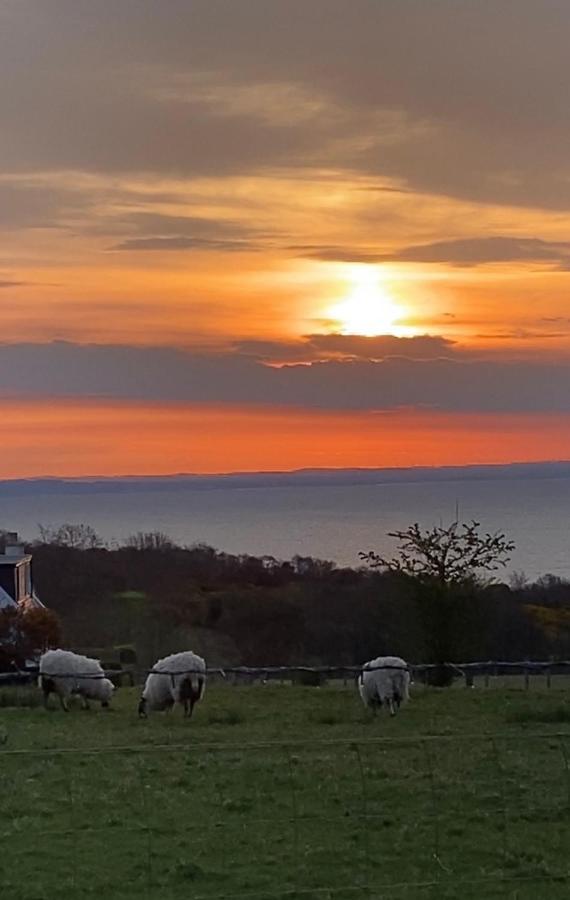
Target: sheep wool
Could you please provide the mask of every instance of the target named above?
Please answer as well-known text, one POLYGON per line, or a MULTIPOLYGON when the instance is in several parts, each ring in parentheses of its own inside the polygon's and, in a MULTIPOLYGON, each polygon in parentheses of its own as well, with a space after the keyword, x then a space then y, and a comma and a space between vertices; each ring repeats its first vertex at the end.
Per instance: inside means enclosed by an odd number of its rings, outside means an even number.
POLYGON ((103 707, 108 707, 114 690, 114 684, 107 678, 99 661, 70 651, 58 649, 46 651, 39 660, 39 685, 44 695, 44 703, 47 708, 50 692, 58 695, 63 709, 67 712, 69 697, 74 694, 82 697, 84 708, 89 708, 89 699, 99 701, 103 707))
POLYGON ((388 706, 391 716, 395 715, 401 704, 409 700, 409 690, 410 676, 407 664, 404 660, 398 657, 379 657, 364 664, 358 683, 359 693, 365 706, 375 711, 384 705, 388 706))
POLYGON ((206 680, 206 664, 203 658, 190 651, 170 655, 157 661, 147 677, 138 708, 139 716, 146 716, 148 710, 167 710, 179 702, 184 708, 184 715, 191 717, 194 705, 204 696, 206 680))

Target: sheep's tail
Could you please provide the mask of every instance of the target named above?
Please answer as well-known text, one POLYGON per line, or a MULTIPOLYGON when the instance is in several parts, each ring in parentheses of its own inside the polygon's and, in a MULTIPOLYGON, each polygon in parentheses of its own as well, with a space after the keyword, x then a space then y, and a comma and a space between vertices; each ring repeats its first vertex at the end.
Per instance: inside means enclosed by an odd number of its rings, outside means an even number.
POLYGON ((395 673, 393 677, 397 687, 402 702, 407 702, 409 699, 409 695, 410 675, 409 670, 406 668, 395 673))
POLYGON ((205 690, 205 674, 199 673, 192 673, 189 679, 192 690, 197 700, 201 700, 205 690))

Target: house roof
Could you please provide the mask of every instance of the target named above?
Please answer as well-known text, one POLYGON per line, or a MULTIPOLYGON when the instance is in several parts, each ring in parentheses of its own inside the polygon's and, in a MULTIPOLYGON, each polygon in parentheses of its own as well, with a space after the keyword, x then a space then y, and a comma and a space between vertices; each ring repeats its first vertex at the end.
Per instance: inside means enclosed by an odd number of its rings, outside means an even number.
POLYGON ((0 586, 0 610, 8 608, 17 608, 17 604, 11 596, 0 586))
POLYGON ((31 561, 32 556, 28 554, 18 556, 0 555, 0 565, 13 565, 11 566, 19 565, 26 561, 31 561))

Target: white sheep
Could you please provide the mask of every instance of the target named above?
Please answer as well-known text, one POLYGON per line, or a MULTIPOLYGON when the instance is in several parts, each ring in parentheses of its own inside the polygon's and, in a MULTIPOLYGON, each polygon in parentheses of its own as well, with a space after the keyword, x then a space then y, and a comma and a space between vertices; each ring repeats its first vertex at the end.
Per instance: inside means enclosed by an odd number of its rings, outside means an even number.
POLYGON ((45 708, 48 708, 48 700, 50 693, 56 693, 59 697, 62 708, 68 712, 68 700, 71 695, 81 695, 84 708, 89 709, 89 699, 100 701, 103 708, 108 707, 114 690, 114 683, 107 679, 99 661, 65 650, 47 650, 41 657, 39 665, 39 687, 43 690, 45 708))
POLYGON ((387 705, 393 717, 400 705, 409 699, 409 693, 410 675, 406 662, 398 657, 379 657, 369 662, 365 663, 358 680, 359 693, 365 706, 375 711, 383 705, 387 705))
POLYGON ((148 710, 163 710, 172 708, 177 702, 183 705, 185 716, 191 717, 194 705, 204 696, 206 679, 206 665, 204 659, 190 651, 185 651, 168 656, 156 662, 147 677, 138 708, 139 716, 146 717, 148 710))

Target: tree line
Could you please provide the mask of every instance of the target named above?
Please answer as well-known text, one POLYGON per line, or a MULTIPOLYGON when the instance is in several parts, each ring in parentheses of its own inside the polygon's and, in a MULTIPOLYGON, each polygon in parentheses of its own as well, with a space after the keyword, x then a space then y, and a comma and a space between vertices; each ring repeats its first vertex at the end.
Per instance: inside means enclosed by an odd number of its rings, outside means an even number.
MULTIPOLYGON (((36 590, 50 611, 45 626, 44 644, 57 642, 76 649, 132 645, 143 667, 161 655, 189 647, 203 652, 211 664, 276 665, 300 664, 355 665, 375 656, 394 653, 415 662, 442 663, 452 661, 564 657, 570 652, 570 582, 549 575, 530 584, 519 574, 506 583, 489 576, 506 563, 512 545, 504 535, 483 535, 477 522, 424 531, 417 525, 393 534, 399 545, 393 559, 384 559, 373 551, 363 552, 360 567, 341 567, 330 561, 300 555, 284 562, 272 557, 228 554, 205 545, 182 547, 160 532, 138 532, 119 546, 107 547, 90 526, 69 524, 40 530, 40 539, 31 544, 36 590)), ((1 616, 0 641, 6 662, 7 635, 18 633, 5 616, 1 616)), ((41 622, 30 623, 26 647, 41 638, 41 622)), ((438 676, 443 684, 447 677, 443 667, 438 676)))

